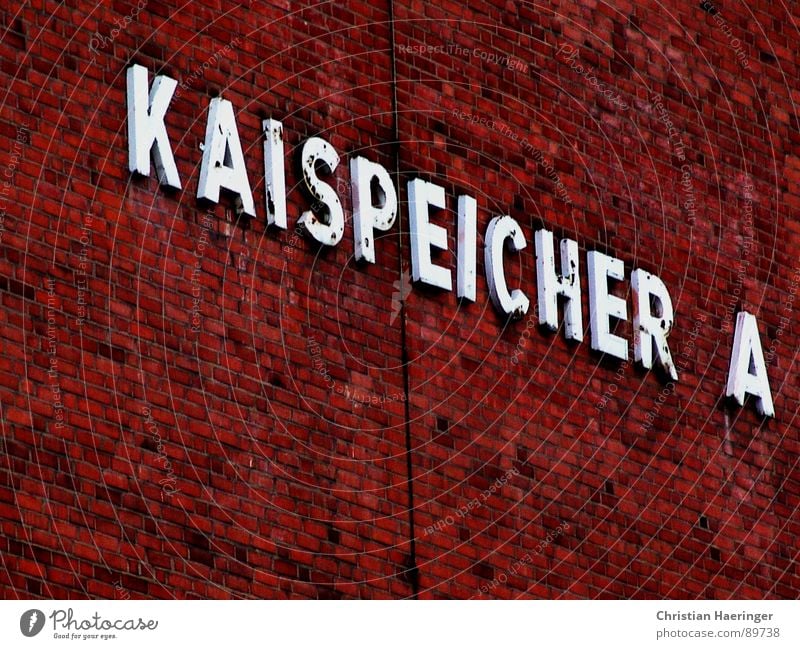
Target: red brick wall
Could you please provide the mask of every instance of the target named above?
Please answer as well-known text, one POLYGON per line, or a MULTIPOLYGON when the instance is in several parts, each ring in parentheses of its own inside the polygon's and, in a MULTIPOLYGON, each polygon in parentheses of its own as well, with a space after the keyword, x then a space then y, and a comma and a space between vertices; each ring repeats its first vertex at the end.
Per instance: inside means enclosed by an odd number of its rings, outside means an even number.
MULTIPOLYGON (((800 234, 796 31, 785 7, 771 3, 556 2, 547 9, 522 2, 241 3, 193 2, 183 8, 151 0, 141 12, 131 1, 72 9, 51 1, 1 11, 0 207, 5 207, 0 243, 2 461, 0 465, 0 594, 5 597, 738 597, 800 596, 798 427, 797 330, 793 282, 800 234), (626 275, 618 294, 627 296, 633 267, 656 273, 669 287, 677 315, 670 343, 681 377, 674 390, 658 375, 601 356, 535 325, 536 283, 533 232, 542 226, 579 242, 587 326, 585 252, 597 249, 624 259, 626 275), (418 176, 445 186, 449 210, 431 218, 448 228, 450 253, 435 258, 455 271, 455 197, 466 192, 478 200, 478 300, 461 304, 453 294, 415 286, 406 297, 410 259, 405 183, 418 176), (172 192, 127 171, 125 70, 134 62, 179 81, 166 119, 184 189, 172 192), (236 222, 229 200, 201 205, 196 198, 208 100, 220 95, 233 102, 259 218, 236 222), (343 158, 334 179, 348 219, 343 243, 323 251, 293 232, 298 215, 311 205, 298 186, 297 147, 311 135, 327 138, 343 158), (397 180, 402 210, 392 230, 376 235, 377 264, 354 264, 348 162, 356 153, 382 163, 397 180), (724 400, 735 311, 757 314, 764 348, 775 347, 769 370, 777 416, 768 420, 724 400), (529 247, 506 260, 509 284, 525 290, 533 305, 525 320, 506 323, 490 305, 483 267, 483 235, 491 217, 508 213, 522 225, 529 247), (266 229, 261 119, 281 119, 286 135, 289 231, 266 229)), ((631 339, 630 321, 616 331, 631 339)))

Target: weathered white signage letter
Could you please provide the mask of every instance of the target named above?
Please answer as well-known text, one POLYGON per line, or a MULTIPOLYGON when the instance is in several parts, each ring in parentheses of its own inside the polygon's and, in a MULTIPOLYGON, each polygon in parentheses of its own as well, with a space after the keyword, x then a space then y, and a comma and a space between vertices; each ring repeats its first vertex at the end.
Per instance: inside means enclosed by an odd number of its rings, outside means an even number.
POLYGON ((752 314, 745 312, 739 312, 737 317, 733 348, 729 369, 726 396, 735 398, 739 405, 744 405, 745 394, 750 394, 756 397, 756 406, 759 413, 763 416, 774 416, 774 408, 756 320, 752 314))
POLYGON ((281 121, 270 119, 262 120, 262 127, 265 137, 263 145, 267 217, 267 224, 283 229, 287 229, 287 220, 284 159, 283 127, 281 121))
POLYGON ((518 223, 511 216, 502 216, 493 218, 487 229, 485 245, 485 264, 488 286, 492 302, 499 311, 515 319, 521 318, 527 313, 529 306, 529 300, 522 290, 515 289, 509 294, 505 277, 503 259, 504 249, 507 243, 508 249, 515 252, 522 250, 527 246, 526 241, 518 223))
POLYGON ((305 189, 316 202, 311 210, 304 212, 299 220, 311 237, 321 244, 331 246, 337 245, 342 239, 344 231, 344 215, 342 206, 334 188, 317 177, 317 165, 325 175, 332 175, 339 163, 339 157, 334 148, 322 138, 312 137, 305 141, 301 152, 302 168, 305 189))
POLYGON ((622 260, 608 256, 597 251, 588 251, 587 256, 587 262, 589 281, 590 322, 591 326, 591 349, 614 356, 622 360, 628 360, 627 340, 611 333, 610 322, 611 317, 622 320, 627 320, 627 309, 625 300, 608 293, 608 278, 619 280, 624 279, 624 265, 622 260))
POLYGON ((165 125, 165 116, 177 84, 175 80, 167 76, 161 75, 156 77, 148 94, 148 70, 143 66, 136 64, 127 69, 128 144, 129 154, 129 170, 145 176, 150 176, 150 164, 151 152, 160 184, 178 189, 182 188, 165 125))
POLYGON ((430 249, 435 247, 441 250, 447 250, 447 232, 444 228, 429 221, 429 206, 441 209, 445 209, 445 188, 418 178, 408 182, 409 217, 410 225, 410 241, 412 252, 412 281, 424 283, 450 291, 452 287, 451 269, 433 264, 431 260, 430 249))
POLYGON ((256 216, 253 199, 232 105, 230 101, 219 98, 213 98, 209 106, 205 140, 198 187, 198 198, 205 199, 215 203, 219 201, 220 189, 226 189, 239 197, 242 211, 252 217, 256 216))
POLYGON ((475 199, 466 195, 460 195, 458 199, 458 223, 457 272, 457 296, 475 303, 476 297, 476 258, 477 236, 477 204, 475 199))
POLYGON ((564 238, 560 243, 562 276, 559 278, 556 272, 554 252, 553 234, 544 228, 535 233, 538 297, 539 322, 555 332, 558 327, 558 295, 564 298, 564 332, 567 339, 583 341, 583 330, 578 250, 577 242, 564 238))
POLYGON ((631 282, 633 298, 634 359, 647 369, 653 366, 653 349, 655 348, 656 358, 661 366, 673 380, 678 380, 678 375, 668 347, 667 337, 672 326, 674 315, 672 302, 666 287, 660 278, 640 269, 635 269, 632 274, 631 282), (653 297, 657 303, 657 313, 652 313, 653 297))
POLYGON ((352 159, 350 165, 352 189, 354 238, 354 254, 357 261, 376 262, 373 230, 388 231, 394 223, 397 215, 397 198, 394 185, 386 169, 381 165, 359 156, 352 159))

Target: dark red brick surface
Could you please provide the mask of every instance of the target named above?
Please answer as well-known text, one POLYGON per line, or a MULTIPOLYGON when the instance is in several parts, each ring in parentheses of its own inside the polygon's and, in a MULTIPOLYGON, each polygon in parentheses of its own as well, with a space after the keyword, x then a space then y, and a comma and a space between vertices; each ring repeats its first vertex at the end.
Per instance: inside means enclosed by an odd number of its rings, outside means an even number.
MULTIPOLYGON (((35 2, 0 10, 0 207, 5 207, 0 242, 0 556, 2 597, 591 598, 797 598, 800 594, 798 311, 791 282, 800 268, 800 140, 795 100, 800 92, 796 6, 770 2, 562 2, 195 2, 148 2, 140 12, 135 2, 35 2), (585 325, 589 325, 585 251, 600 250, 624 259, 626 275, 617 294, 628 295, 630 270, 641 267, 660 276, 671 291, 677 319, 669 342, 681 374, 675 391, 660 376, 601 356, 530 320, 506 323, 490 305, 483 267, 483 235, 492 216, 510 214, 522 225, 529 247, 506 260, 509 281, 537 303, 533 232, 542 226, 580 243, 585 325), (464 192, 478 199, 478 298, 475 304, 418 285, 404 298, 410 260, 406 182, 418 176, 445 186, 449 208, 431 218, 449 229, 450 253, 433 256, 455 272, 455 198, 464 192), (184 190, 169 191, 128 171, 125 72, 135 62, 180 83, 166 118, 184 190), (234 105, 259 217, 237 223, 229 199, 209 207, 196 199, 208 100, 221 95, 234 105), (298 216, 311 205, 298 186, 297 147, 310 136, 326 137, 343 158, 334 179, 347 214, 344 242, 323 251, 293 233, 298 216), (397 181, 402 209, 393 229, 376 237, 377 264, 354 264, 348 163, 356 153, 382 163, 397 181), (776 349, 768 368, 777 416, 768 420, 723 398, 737 310, 758 316, 763 346, 776 349), (261 119, 281 119, 286 133, 289 231, 266 228, 261 119), (193 300, 199 295, 201 326, 192 330, 193 300)), ((631 339, 630 321, 616 331, 631 339)))

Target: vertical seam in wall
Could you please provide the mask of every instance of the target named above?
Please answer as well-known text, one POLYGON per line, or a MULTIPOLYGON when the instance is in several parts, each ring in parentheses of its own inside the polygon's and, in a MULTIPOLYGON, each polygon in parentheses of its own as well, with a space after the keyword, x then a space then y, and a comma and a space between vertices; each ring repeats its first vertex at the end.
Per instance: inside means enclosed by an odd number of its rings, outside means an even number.
POLYGON ((409 537, 409 550, 408 563, 403 575, 412 586, 412 598, 417 599, 419 588, 419 577, 416 561, 416 551, 414 509, 414 493, 410 414, 408 354, 407 342, 406 311, 403 277, 403 252, 404 246, 403 225, 400 215, 400 183, 399 119, 398 112, 394 9, 393 0, 388 0, 388 13, 390 36, 390 41, 392 122, 392 142, 395 173, 395 186, 398 199, 398 212, 396 220, 398 231, 398 265, 400 300, 401 358, 403 375, 405 434, 405 443, 409 537))

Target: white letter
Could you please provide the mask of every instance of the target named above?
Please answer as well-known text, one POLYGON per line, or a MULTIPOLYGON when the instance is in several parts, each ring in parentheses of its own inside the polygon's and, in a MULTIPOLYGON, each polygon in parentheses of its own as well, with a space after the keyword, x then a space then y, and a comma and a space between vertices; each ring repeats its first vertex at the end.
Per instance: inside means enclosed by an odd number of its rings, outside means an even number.
POLYGON ((375 264, 375 256, 373 230, 388 231, 395 222, 397 211, 397 201, 396 192, 390 176, 384 167, 363 157, 356 157, 351 160, 350 166, 352 187, 354 242, 354 255, 356 260, 375 264))
POLYGON ((221 187, 239 196, 242 211, 255 218, 255 209, 231 102, 220 98, 213 98, 210 103, 198 189, 198 198, 206 199, 215 203, 219 201, 219 195, 221 187))
POLYGON ((262 127, 265 137, 263 146, 267 217, 267 224, 283 229, 287 229, 287 221, 284 160, 283 128, 281 122, 273 119, 262 120, 262 127))
POLYGON ((447 231, 442 227, 429 222, 429 205, 443 210, 445 206, 445 188, 420 179, 415 179, 408 182, 409 219, 410 223, 410 240, 412 251, 412 279, 416 282, 421 282, 447 290, 452 290, 451 273, 449 269, 435 265, 431 262, 430 248, 435 247, 442 250, 447 250, 447 231))
POLYGON ((774 416, 774 410, 756 319, 753 315, 746 312, 739 312, 737 316, 733 350, 729 368, 726 396, 735 398, 739 405, 744 405, 745 393, 749 393, 757 398, 756 404, 758 412, 763 416, 774 416))
POLYGON ((303 176, 306 190, 312 199, 316 201, 312 209, 303 213, 298 222, 303 225, 311 237, 322 245, 335 246, 341 241, 344 231, 344 215, 340 201, 334 189, 328 184, 320 180, 317 175, 317 163, 320 163, 320 171, 326 175, 332 175, 339 163, 339 157, 334 148, 322 138, 311 137, 303 145, 301 155, 303 176), (319 218, 315 212, 319 212, 319 218))
POLYGON ((148 72, 145 67, 135 64, 127 69, 128 140, 129 148, 129 170, 145 176, 150 176, 150 160, 151 152, 160 183, 181 190, 181 184, 164 121, 165 115, 177 84, 176 80, 163 75, 155 77, 148 97, 148 72))
POLYGON ((529 306, 529 301, 526 295, 517 288, 509 295, 506 283, 503 266, 504 243, 508 242, 508 250, 513 251, 520 251, 526 247, 526 241, 518 223, 509 216, 500 216, 491 220, 487 229, 485 244, 485 262, 487 281, 491 299, 496 308, 503 313, 515 319, 521 318, 527 313, 529 306))
POLYGON ((656 356, 660 364, 673 380, 679 380, 667 343, 667 337, 672 326, 674 314, 671 299, 666 287, 660 278, 637 268, 632 274, 631 281, 633 296, 634 359, 647 369, 652 368, 652 357, 653 343, 655 344, 656 356), (652 297, 655 297, 658 303, 656 315, 651 312, 652 297))
POLYGON ((475 303, 476 297, 476 253, 477 231, 476 226, 477 218, 476 213, 477 205, 475 199, 466 195, 458 196, 458 237, 457 260, 457 296, 475 303))
POLYGON ((565 238, 560 242, 562 278, 558 277, 555 267, 553 234, 544 228, 535 232, 535 241, 537 272, 539 322, 555 332, 558 327, 558 295, 565 297, 564 308, 565 338, 582 342, 583 331, 578 249, 577 242, 565 238))
POLYGON ((591 349, 625 360, 628 358, 627 342, 622 338, 610 333, 610 316, 625 321, 627 317, 626 304, 624 300, 608 293, 608 277, 618 280, 622 280, 624 276, 624 265, 622 260, 608 256, 596 251, 588 251, 587 260, 589 283, 589 292, 591 335, 591 349))

